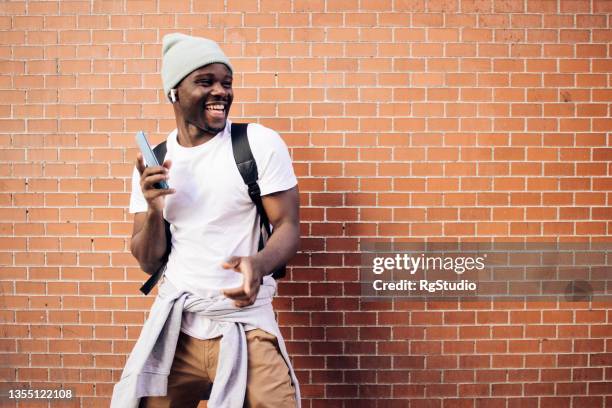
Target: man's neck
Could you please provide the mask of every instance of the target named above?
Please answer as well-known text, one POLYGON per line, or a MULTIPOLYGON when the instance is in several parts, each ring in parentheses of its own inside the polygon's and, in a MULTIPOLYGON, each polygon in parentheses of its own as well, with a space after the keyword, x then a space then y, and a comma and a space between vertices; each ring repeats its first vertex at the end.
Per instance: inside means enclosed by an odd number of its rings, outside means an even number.
POLYGON ((184 147, 194 147, 205 143, 209 141, 219 133, 216 130, 206 131, 190 124, 184 124, 177 127, 177 140, 180 145, 184 147))

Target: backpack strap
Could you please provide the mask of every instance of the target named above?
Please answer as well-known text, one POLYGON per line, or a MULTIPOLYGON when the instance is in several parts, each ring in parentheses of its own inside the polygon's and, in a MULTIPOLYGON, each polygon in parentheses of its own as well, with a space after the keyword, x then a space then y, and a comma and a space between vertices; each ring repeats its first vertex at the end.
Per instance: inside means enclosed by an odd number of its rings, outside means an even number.
MULTIPOLYGON (((150 276, 140 289, 143 294, 147 295, 157 283, 165 270, 171 248, 171 238, 170 223, 164 219, 166 238, 167 245, 166 250, 161 260, 162 264, 158 270, 150 276)), ((153 150, 159 164, 163 164, 167 149, 165 141, 156 146, 153 150)))
MULTIPOLYGON (((258 172, 256 163, 251 150, 247 135, 248 123, 233 123, 231 127, 231 133, 233 153, 237 167, 245 184, 247 185, 249 196, 255 205, 260 218, 260 235, 258 249, 261 252, 271 233, 270 222, 263 205, 260 188, 257 182, 258 178, 258 172)), ((272 276, 276 279, 284 277, 286 273, 284 265, 273 271, 272 276)))

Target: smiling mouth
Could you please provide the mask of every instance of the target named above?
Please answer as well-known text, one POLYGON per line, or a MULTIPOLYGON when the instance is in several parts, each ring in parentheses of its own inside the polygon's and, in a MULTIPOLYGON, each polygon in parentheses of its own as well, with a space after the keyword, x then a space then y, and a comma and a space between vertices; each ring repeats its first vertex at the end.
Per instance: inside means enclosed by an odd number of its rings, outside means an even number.
POLYGON ((220 122, 226 119, 226 105, 218 103, 214 103, 205 106, 205 113, 209 121, 220 122))
POLYGON ((222 104, 212 104, 205 107, 206 112, 207 111, 218 112, 224 112, 225 110, 225 106, 222 104))

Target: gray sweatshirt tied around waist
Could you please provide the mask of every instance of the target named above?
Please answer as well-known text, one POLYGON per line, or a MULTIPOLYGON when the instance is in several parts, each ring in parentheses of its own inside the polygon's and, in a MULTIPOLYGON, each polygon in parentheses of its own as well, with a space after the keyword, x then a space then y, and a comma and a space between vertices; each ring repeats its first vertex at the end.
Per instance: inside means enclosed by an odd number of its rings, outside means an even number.
POLYGON ((282 356, 287 364, 294 387, 297 407, 301 408, 299 385, 292 366, 281 334, 275 319, 272 307, 272 299, 276 290, 276 283, 261 285, 255 304, 244 308, 237 308, 229 298, 222 296, 204 299, 176 288, 167 278, 159 288, 159 292, 132 352, 128 358, 120 380, 114 387, 110 408, 138 408, 140 398, 148 396, 165 396, 167 392, 167 382, 174 357, 181 325, 183 311, 195 312, 219 323, 222 330, 216 376, 207 405, 212 408, 243 408, 247 381, 247 344, 244 326, 248 325, 259 328, 276 336, 282 356))

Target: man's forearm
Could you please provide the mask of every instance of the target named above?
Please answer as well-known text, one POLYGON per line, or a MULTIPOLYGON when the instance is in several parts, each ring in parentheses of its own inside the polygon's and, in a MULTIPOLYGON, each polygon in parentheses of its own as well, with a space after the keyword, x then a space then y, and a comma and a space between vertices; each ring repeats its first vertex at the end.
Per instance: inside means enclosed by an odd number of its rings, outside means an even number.
POLYGON ((267 242, 263 250, 254 255, 253 259, 261 266, 261 270, 267 275, 279 267, 286 264, 295 254, 298 250, 300 233, 299 228, 299 224, 291 221, 287 221, 282 223, 275 228, 273 233, 267 242))
POLYGON ((167 242, 165 228, 165 222, 161 213, 156 212, 149 210, 146 214, 146 218, 141 230, 132 237, 131 246, 131 252, 138 261, 142 270, 152 275, 161 265, 162 258, 166 250, 167 242))

